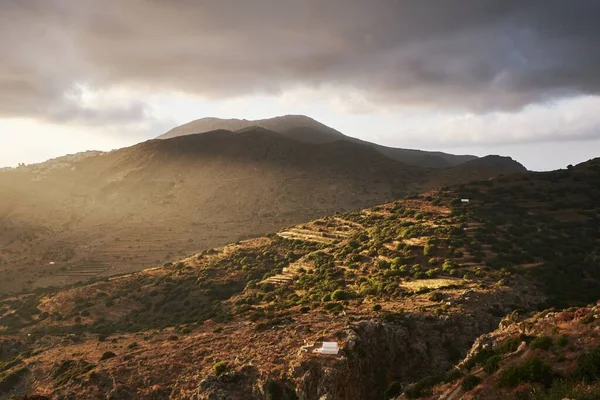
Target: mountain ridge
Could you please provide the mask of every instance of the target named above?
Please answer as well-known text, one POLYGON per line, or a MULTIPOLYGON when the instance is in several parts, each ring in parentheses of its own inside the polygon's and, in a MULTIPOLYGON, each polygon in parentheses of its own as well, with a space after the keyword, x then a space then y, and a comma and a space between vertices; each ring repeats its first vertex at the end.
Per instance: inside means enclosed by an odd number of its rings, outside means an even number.
POLYGON ((223 119, 211 117, 195 120, 172 129, 168 132, 157 137, 157 139, 166 139, 186 135, 203 133, 219 129, 223 129, 242 133, 254 126, 264 128, 301 142, 318 143, 325 143, 335 141, 349 141, 374 148, 382 154, 409 165, 439 168, 455 166, 478 157, 467 155, 456 155, 435 151, 429 151, 395 148, 381 145, 345 135, 338 131, 309 117, 302 115, 285 115, 272 118, 257 120, 233 119, 223 119))

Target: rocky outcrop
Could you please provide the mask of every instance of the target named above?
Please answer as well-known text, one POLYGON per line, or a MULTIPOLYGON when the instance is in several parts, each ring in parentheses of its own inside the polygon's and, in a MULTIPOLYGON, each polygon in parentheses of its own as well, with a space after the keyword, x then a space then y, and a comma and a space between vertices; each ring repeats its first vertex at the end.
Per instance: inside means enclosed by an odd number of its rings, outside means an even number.
POLYGON ((394 381, 405 383, 415 381, 430 375, 440 374, 447 370, 459 359, 463 357, 475 339, 483 333, 491 331, 497 326, 499 318, 484 314, 477 317, 461 314, 441 318, 425 317, 404 317, 392 322, 382 322, 364 321, 351 326, 344 332, 345 336, 344 356, 337 359, 318 358, 307 356, 292 367, 290 374, 295 385, 298 399, 345 400, 381 399, 382 395, 390 383, 394 381))

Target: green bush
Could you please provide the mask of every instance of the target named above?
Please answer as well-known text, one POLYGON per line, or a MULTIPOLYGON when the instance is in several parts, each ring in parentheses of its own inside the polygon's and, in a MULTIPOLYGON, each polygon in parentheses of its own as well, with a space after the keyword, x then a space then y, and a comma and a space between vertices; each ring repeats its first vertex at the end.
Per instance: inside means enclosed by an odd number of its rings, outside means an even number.
POLYGON ((473 389, 481 383, 481 379, 477 376, 473 375, 467 375, 463 380, 461 384, 461 389, 468 392, 469 391, 473 389))
POLYGON ((540 349, 547 350, 551 348, 553 344, 553 341, 551 337, 545 336, 539 336, 541 337, 536 337, 530 344, 530 348, 533 349, 540 349))
POLYGON ((587 382, 592 382, 600 379, 600 345, 594 349, 579 356, 577 360, 577 366, 576 370, 574 374, 578 379, 581 379, 587 382))
POLYGON ((499 367, 499 365, 501 358, 499 355, 494 355, 485 361, 483 368, 483 369, 486 373, 491 374, 497 371, 499 367))
POLYGON ((448 372, 447 373, 444 378, 444 382, 446 383, 450 383, 455 381, 461 377, 462 375, 461 371, 458 369, 454 368, 448 372))
POLYGON ((561 347, 563 347, 567 345, 569 341, 568 336, 563 334, 564 335, 559 336, 556 342, 557 345, 561 347))
POLYGON ((331 299, 335 301, 347 300, 353 297, 350 293, 341 289, 336 289, 331 295, 331 299))
POLYGON ((430 395, 432 392, 432 388, 439 383, 443 382, 444 377, 438 376, 431 376, 421 380, 408 388, 405 392, 406 397, 411 399, 416 398, 424 397, 430 395))
POLYGON ((397 381, 392 381, 387 388, 384 393, 384 398, 386 399, 390 399, 398 396, 403 393, 402 392, 402 385, 401 383, 397 381))
POLYGON ((225 373, 229 368, 228 364, 227 363, 223 361, 219 361, 213 365, 213 373, 218 376, 219 376, 225 373))
POLYGON ((499 382, 499 386, 513 388, 522 383, 531 382, 544 384, 547 388, 552 384, 554 376, 553 375, 552 367, 547 363, 542 362, 538 357, 533 357, 520 364, 508 367, 500 373, 499 382))
POLYGON ((439 302, 443 300, 444 298, 444 297, 443 293, 439 292, 434 292, 429 296, 429 300, 433 302, 439 302))

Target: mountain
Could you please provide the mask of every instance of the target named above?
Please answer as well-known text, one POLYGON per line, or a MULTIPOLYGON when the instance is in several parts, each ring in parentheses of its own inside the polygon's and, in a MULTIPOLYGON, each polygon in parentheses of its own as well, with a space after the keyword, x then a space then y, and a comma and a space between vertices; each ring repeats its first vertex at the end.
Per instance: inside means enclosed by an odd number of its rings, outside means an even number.
MULTIPOLYGON (((0 396, 25 394, 60 398, 197 399, 319 399, 378 400, 384 398, 491 398, 592 399, 598 392, 598 331, 600 324, 597 302, 600 290, 600 158, 568 169, 542 173, 523 172, 451 186, 353 212, 339 213, 286 228, 271 234, 196 253, 176 262, 138 272, 59 289, 44 289, 0 296, 0 396), (315 352, 325 342, 337 342, 341 351, 335 356, 315 352)), ((187 161, 193 137, 169 143, 172 151, 187 161)))
POLYGON ((260 120, 223 119, 215 118, 205 118, 193 121, 175 128, 157 138, 165 139, 187 135, 196 134, 217 130, 227 130, 241 133, 259 127, 278 133, 286 137, 299 141, 309 143, 326 143, 343 140, 368 146, 389 157, 409 165, 424 167, 439 168, 455 166, 464 162, 476 159, 478 157, 467 155, 455 155, 439 152, 432 152, 417 150, 402 149, 383 146, 347 136, 309 117, 300 115, 287 115, 273 118, 260 120))
POLYGON ((441 185, 491 177, 514 170, 518 164, 510 160, 492 171, 475 168, 471 172, 449 169, 428 169, 405 165, 382 155, 370 147, 347 141, 340 141, 317 144, 296 141, 262 128, 250 128, 242 134, 222 130, 161 140, 154 140, 108 153, 92 152, 64 157, 41 164, 21 167, 0 173, 0 291, 18 290, 22 287, 60 285, 91 277, 134 271, 200 250, 277 230, 285 226, 339 211, 353 210, 394 199, 441 185))
POLYGON ((342 133, 319 122, 311 118, 300 115, 287 115, 268 119, 256 120, 207 118, 199 119, 177 127, 158 137, 158 139, 166 139, 181 136, 201 133, 218 130, 224 130, 241 132, 258 127, 301 141, 309 143, 326 143, 347 138, 342 133))

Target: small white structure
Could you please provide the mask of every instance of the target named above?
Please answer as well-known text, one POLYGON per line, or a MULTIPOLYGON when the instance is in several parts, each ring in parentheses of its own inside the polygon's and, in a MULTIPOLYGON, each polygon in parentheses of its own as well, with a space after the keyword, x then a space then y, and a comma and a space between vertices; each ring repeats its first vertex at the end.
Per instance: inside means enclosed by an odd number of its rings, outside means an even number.
POLYGON ((318 348, 313 351, 316 353, 331 355, 337 355, 339 352, 339 347, 337 342, 323 342, 321 348, 318 348))
POLYGON ((461 199, 461 202, 464 203, 469 203, 469 199, 461 199))
POLYGON ((55 265, 55 263, 56 262, 53 261, 49 262, 49 265, 55 265))

